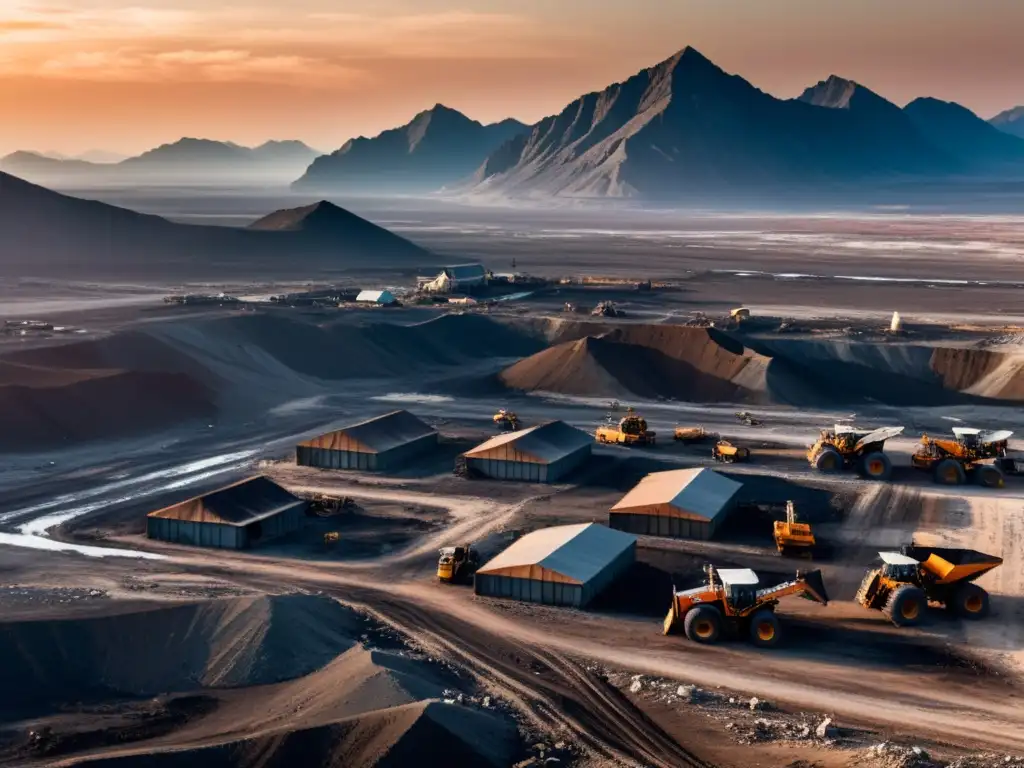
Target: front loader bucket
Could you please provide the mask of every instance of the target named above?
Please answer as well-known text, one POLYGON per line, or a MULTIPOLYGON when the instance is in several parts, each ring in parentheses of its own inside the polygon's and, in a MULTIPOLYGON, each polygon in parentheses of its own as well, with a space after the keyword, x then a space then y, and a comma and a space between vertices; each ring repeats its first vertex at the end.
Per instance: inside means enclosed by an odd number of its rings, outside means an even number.
POLYGON ((806 588, 805 596, 824 605, 828 604, 829 598, 820 569, 801 573, 800 578, 803 582, 806 588))
POLYGON ((951 584, 963 581, 972 581, 1003 563, 1002 558, 968 549, 918 546, 909 545, 902 547, 902 553, 921 562, 924 568, 938 578, 938 584, 951 584))
POLYGON ((680 620, 678 609, 678 604, 674 589, 673 591, 671 605, 663 623, 663 635, 669 635, 678 633, 680 620))

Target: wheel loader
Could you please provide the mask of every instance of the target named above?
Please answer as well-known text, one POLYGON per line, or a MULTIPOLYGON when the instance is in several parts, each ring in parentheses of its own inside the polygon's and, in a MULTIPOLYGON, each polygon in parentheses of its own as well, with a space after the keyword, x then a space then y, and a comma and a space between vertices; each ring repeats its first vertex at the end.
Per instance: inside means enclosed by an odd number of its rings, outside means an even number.
POLYGON ((617 424, 598 427, 595 434, 597 441, 603 443, 620 444, 630 446, 637 446, 654 445, 656 440, 656 432, 648 430, 646 421, 631 408, 627 408, 626 414, 617 424))
POLYGON ((794 501, 787 501, 785 521, 778 520, 774 522, 774 538, 777 549, 780 555, 785 556, 812 557, 817 543, 810 524, 798 521, 794 501))
POLYGON ((717 461, 725 463, 748 462, 750 459, 750 449, 744 446, 739 446, 727 440, 719 440, 712 448, 712 457, 717 461))
POLYGON ((941 604, 958 616, 968 619, 982 619, 989 613, 989 594, 974 582, 978 577, 1002 564, 1001 558, 967 549, 906 545, 898 552, 879 552, 882 565, 867 572, 854 599, 864 607, 881 611, 898 627, 918 625, 923 619, 929 603, 941 604))
POLYGON ((518 431, 520 424, 517 416, 515 413, 504 408, 501 408, 493 415, 492 420, 499 430, 504 431, 518 431))
POLYGON ((758 589, 759 578, 751 569, 718 569, 708 564, 705 568, 706 580, 702 586, 682 591, 673 591, 672 604, 664 621, 663 632, 667 635, 682 631, 690 641, 705 644, 713 644, 724 634, 735 636, 747 636, 753 644, 763 647, 771 647, 777 645, 782 635, 780 622, 775 612, 781 598, 796 594, 827 606, 828 597, 820 570, 797 572, 794 580, 762 589, 758 589))
POLYGON ((923 434, 920 445, 911 458, 914 468, 930 472, 936 483, 947 485, 959 485, 969 481, 985 487, 999 488, 1004 485, 1004 470, 1016 471, 1016 462, 1007 456, 1008 438, 1014 433, 1005 430, 990 432, 969 428, 953 428, 954 439, 935 439, 923 434))
POLYGON ((440 582, 455 584, 468 584, 472 583, 474 575, 480 564, 478 553, 469 545, 461 545, 442 548, 439 552, 439 556, 437 568, 437 577, 440 582))
POLYGON ((871 430, 838 424, 831 430, 821 430, 818 439, 808 449, 807 458, 812 467, 821 472, 831 473, 852 469, 867 479, 886 480, 891 476, 892 466, 890 460, 883 450, 886 440, 901 434, 905 427, 883 427, 871 430))

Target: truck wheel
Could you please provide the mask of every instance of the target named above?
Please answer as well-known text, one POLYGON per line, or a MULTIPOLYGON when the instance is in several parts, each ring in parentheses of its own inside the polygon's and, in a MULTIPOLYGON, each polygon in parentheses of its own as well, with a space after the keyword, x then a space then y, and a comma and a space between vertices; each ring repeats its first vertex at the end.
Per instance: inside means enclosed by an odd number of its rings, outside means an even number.
POLYGON ((825 473, 833 473, 838 472, 842 469, 844 462, 840 453, 834 448, 830 446, 822 449, 815 458, 814 463, 815 470, 825 473))
POLYGON ((750 624, 750 640, 757 647, 772 647, 778 644, 781 637, 781 626, 779 620, 773 611, 767 610, 762 610, 757 612, 752 616, 750 624))
POLYGON ((986 590, 973 583, 966 583, 956 589, 953 598, 953 608, 957 615, 963 618, 975 620, 984 618, 990 613, 989 596, 986 590))
POLYGON ((904 584, 892 592, 883 611, 896 627, 917 626, 923 619, 928 603, 927 598, 923 590, 910 584, 904 584))
POLYGON ((996 465, 980 465, 975 470, 975 480, 978 485, 989 488, 999 488, 1004 486, 1004 477, 1002 471, 996 465))
POLYGON ((687 638, 694 642, 705 644, 713 644, 718 640, 721 630, 722 617, 720 612, 716 607, 709 605, 701 605, 690 610, 686 615, 684 621, 684 631, 687 638))
POLYGON ((940 461, 936 466, 934 472, 934 479, 937 484, 950 485, 960 485, 964 483, 966 479, 965 472, 961 464, 953 459, 948 458, 940 461))
POLYGON ((861 475, 866 478, 877 480, 887 480, 891 477, 892 467, 889 457, 883 452, 877 451, 868 454, 863 457, 860 464, 861 475))

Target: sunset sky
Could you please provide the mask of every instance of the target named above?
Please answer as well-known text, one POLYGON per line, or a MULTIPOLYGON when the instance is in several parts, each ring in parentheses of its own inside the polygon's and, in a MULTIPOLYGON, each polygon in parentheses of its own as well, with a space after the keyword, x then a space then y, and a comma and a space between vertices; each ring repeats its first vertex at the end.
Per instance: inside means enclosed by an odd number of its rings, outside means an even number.
POLYGON ((1024 0, 494 0, 0 0, 0 153, 25 148, 73 153, 96 148, 131 153, 187 135, 255 144, 270 138, 301 138, 321 150, 335 149, 351 136, 374 133, 408 120, 414 113, 439 101, 486 122, 512 115, 529 123, 558 110, 578 95, 622 79, 688 45, 775 95, 788 98, 833 72, 856 80, 900 104, 922 94, 961 102, 985 117, 1024 101, 1024 0))

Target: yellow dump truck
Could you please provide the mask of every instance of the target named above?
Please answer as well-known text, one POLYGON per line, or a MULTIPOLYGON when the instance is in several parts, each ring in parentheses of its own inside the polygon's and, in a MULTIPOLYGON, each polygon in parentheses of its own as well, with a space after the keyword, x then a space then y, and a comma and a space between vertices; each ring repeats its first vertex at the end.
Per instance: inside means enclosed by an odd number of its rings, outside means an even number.
POLYGON ((718 440, 712 448, 712 457, 717 461, 725 463, 748 462, 751 454, 749 448, 735 444, 726 440, 718 440))
POLYGON ((884 451, 885 442, 903 432, 904 427, 885 427, 874 429, 864 429, 838 423, 832 430, 821 430, 818 438, 808 449, 807 458, 811 466, 820 472, 832 473, 853 469, 866 479, 888 480, 892 471, 891 461, 884 451))
POLYGON ((927 435, 923 435, 919 446, 911 458, 912 465, 917 469, 930 472, 936 483, 948 485, 961 485, 969 480, 984 487, 1002 487, 1004 483, 1004 469, 1015 464, 1012 460, 1006 462, 1008 439, 1013 433, 1007 430, 988 432, 971 428, 953 428, 954 438, 931 438, 927 435))
POLYGON ((755 572, 749 569, 720 569, 708 564, 705 568, 706 581, 703 585, 689 590, 673 591, 672 603, 664 621, 663 630, 665 635, 683 632, 690 641, 706 644, 713 644, 724 634, 735 636, 747 636, 753 644, 763 647, 775 646, 781 640, 781 626, 775 611, 781 598, 796 594, 827 606, 828 596, 820 570, 797 572, 794 579, 772 587, 758 589, 759 579, 755 572))
POLYGON ((978 577, 1002 564, 1002 558, 967 549, 907 545, 898 552, 879 552, 883 565, 868 571, 854 599, 866 608, 882 611, 897 626, 915 626, 923 620, 929 603, 941 604, 960 617, 974 620, 984 618, 989 613, 989 594, 974 582, 978 577))
POLYGON ((598 427, 595 434, 596 440, 601 443, 607 443, 631 446, 639 446, 654 445, 656 440, 656 432, 648 430, 647 421, 637 414, 632 408, 627 408, 627 414, 615 425, 609 425, 598 427))

